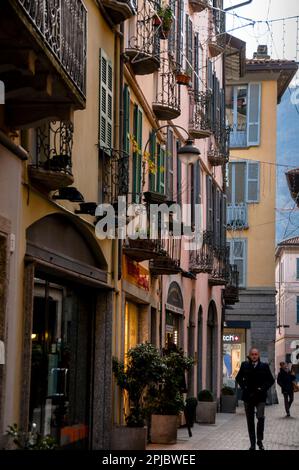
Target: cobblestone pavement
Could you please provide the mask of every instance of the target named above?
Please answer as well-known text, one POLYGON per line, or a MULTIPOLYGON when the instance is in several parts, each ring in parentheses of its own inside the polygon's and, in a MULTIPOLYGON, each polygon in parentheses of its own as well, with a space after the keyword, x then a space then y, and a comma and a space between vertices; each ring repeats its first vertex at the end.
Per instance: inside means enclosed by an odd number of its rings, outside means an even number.
MULTIPOLYGON (((216 425, 204 425, 194 424, 192 431, 193 436, 189 439, 187 429, 183 428, 179 429, 177 443, 174 445, 167 445, 150 444, 147 450, 247 450, 249 446, 245 414, 242 402, 240 402, 236 414, 231 414, 217 413, 216 425)), ((299 450, 299 393, 294 394, 295 401, 292 405, 290 418, 285 417, 285 412, 283 404, 283 396, 278 392, 279 404, 277 405, 266 406, 265 413, 266 417, 265 424, 264 446, 266 450, 299 450)))

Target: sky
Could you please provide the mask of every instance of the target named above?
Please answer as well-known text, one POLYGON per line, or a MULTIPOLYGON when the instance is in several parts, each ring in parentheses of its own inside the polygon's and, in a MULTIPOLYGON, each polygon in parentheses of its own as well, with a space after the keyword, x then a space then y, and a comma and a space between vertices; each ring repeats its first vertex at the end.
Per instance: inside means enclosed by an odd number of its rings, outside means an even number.
MULTIPOLYGON (((245 41, 247 58, 252 58, 259 44, 268 44, 268 54, 273 58, 286 59, 299 61, 299 23, 296 18, 290 19, 285 19, 299 14, 299 0, 253 0, 251 4, 231 11, 232 14, 226 14, 226 29, 233 35, 245 41), (267 25, 266 20, 280 19, 284 17, 285 21, 270 22, 267 25), (244 27, 250 23, 261 20, 261 23, 244 27), (239 19, 235 14, 244 17, 239 19)), ((298 136, 299 132, 299 102, 296 108, 291 100, 291 93, 287 90, 277 110, 277 185, 276 208, 276 241, 299 235, 299 210, 290 196, 285 177, 285 172, 288 168, 282 165, 299 166, 298 136)), ((242 0, 224 0, 224 8, 241 3, 242 0)), ((291 84, 292 87, 299 87, 299 71, 291 84)))
MULTIPOLYGON (((251 4, 228 12, 226 16, 226 21, 227 31, 234 30, 230 33, 247 42, 247 57, 251 58, 256 50, 258 44, 268 44, 268 51, 272 58, 284 58, 293 60, 297 58, 299 62, 299 39, 296 47, 296 33, 299 26, 295 19, 291 19, 283 21, 271 22, 267 25, 266 20, 285 18, 299 14, 299 0, 253 0, 251 4), (234 14, 253 20, 262 20, 264 23, 259 23, 238 29, 235 29, 250 23, 251 22, 234 16, 234 14)), ((242 0, 224 0, 224 9, 242 2, 242 0)))

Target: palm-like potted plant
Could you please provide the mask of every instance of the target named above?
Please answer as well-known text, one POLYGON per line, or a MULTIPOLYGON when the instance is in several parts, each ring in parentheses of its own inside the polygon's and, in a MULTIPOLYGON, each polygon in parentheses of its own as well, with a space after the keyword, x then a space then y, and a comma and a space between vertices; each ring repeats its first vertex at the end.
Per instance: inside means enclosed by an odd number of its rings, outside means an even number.
POLYGON ((117 450, 143 450, 146 448, 147 434, 147 429, 145 426, 145 411, 144 400, 148 388, 156 385, 160 379, 163 367, 159 351, 152 345, 148 343, 144 343, 130 349, 127 354, 127 364, 115 358, 113 360, 112 369, 118 385, 123 393, 128 396, 128 409, 125 417, 127 426, 118 426, 113 429, 112 436, 112 449, 117 450))
POLYGON ((186 392, 185 376, 185 372, 190 369, 194 362, 193 358, 185 357, 181 351, 172 349, 171 351, 164 351, 164 355, 161 359, 162 367, 162 373, 160 379, 159 384, 150 388, 147 400, 147 408, 148 412, 151 416, 151 443, 171 444, 176 442, 177 434, 178 415, 184 410, 184 402, 183 393, 186 392))
POLYGON ((209 424, 215 424, 216 419, 217 403, 214 399, 212 392, 206 389, 204 389, 198 393, 198 404, 196 414, 196 421, 200 423, 209 424))
POLYGON ((228 386, 224 386, 221 391, 221 411, 224 413, 235 413, 236 411, 236 405, 237 401, 236 396, 236 392, 234 388, 228 386))

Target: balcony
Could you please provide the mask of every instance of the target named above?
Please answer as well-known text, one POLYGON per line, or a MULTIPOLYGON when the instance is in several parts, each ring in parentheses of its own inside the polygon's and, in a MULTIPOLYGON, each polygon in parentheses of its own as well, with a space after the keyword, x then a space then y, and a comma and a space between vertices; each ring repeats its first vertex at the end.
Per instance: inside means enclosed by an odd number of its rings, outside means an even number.
POLYGON ((229 275, 228 269, 229 263, 228 261, 229 257, 229 249, 226 247, 215 247, 214 245, 213 252, 213 264, 212 271, 209 276, 209 284, 212 286, 217 286, 226 285, 228 281, 229 275))
POLYGON ((160 241, 160 255, 156 258, 150 261, 150 269, 151 275, 157 276, 158 275, 166 275, 177 274, 181 272, 180 264, 181 246, 181 238, 174 238, 170 231, 168 238, 162 238, 160 241))
POLYGON ((189 4, 190 4, 194 12, 201 12, 205 10, 207 8, 212 7, 212 1, 210 0, 189 0, 189 4))
POLYGON ((159 72, 157 91, 156 98, 152 105, 153 112, 158 120, 166 121, 175 119, 181 114, 180 105, 180 89, 176 81, 175 72, 168 57, 168 53, 163 53, 161 57, 161 68, 159 72))
POLYGON ((296 203, 299 208, 299 197, 298 199, 299 191, 299 168, 295 168, 297 169, 293 169, 289 170, 285 173, 289 189, 291 196, 296 203))
POLYGON ((209 163, 213 166, 224 165, 228 163, 229 159, 229 141, 230 127, 224 127, 215 132, 216 146, 209 149, 208 153, 208 157, 209 163))
POLYGON ((4 81, 6 93, 5 121, 7 125, 15 128, 34 127, 36 122, 45 119, 69 120, 73 109, 83 109, 85 105, 86 67, 86 30, 87 12, 82 1, 76 0, 12 0, 0 2, 0 80, 4 81))
POLYGON ((209 231, 205 231, 203 234, 203 238, 202 245, 196 250, 190 252, 189 265, 189 269, 192 273, 196 274, 201 273, 211 273, 213 268, 213 258, 212 241, 213 233, 209 231))
POLYGON ((125 255, 134 260, 138 262, 158 258, 165 255, 161 248, 159 240, 155 240, 138 238, 137 239, 127 238, 127 239, 123 247, 123 251, 125 255))
POLYGON ((157 13, 155 9, 156 2, 143 0, 139 5, 139 10, 137 11, 135 29, 134 35, 129 38, 128 45, 125 50, 125 58, 130 64, 132 70, 135 75, 145 75, 150 74, 158 70, 160 66, 160 33, 154 25, 154 20, 157 16, 157 13))
POLYGON ((227 204, 227 229, 232 230, 241 230, 248 229, 248 207, 247 203, 235 203, 231 204, 227 204))
POLYGON ((240 125, 240 123, 238 126, 234 126, 230 128, 229 144, 230 148, 244 148, 248 147, 247 140, 247 125, 245 124, 240 125))
POLYGON ((137 11, 137 0, 102 0, 102 4, 107 12, 111 20, 115 25, 120 23, 130 18, 135 15, 136 15, 137 11))
POLYGON ((100 148, 100 163, 103 177, 102 184, 102 196, 103 202, 117 207, 118 197, 123 196, 127 198, 129 187, 129 155, 112 149, 108 149, 100 148))
POLYGON ((223 297, 226 305, 233 305, 239 301, 239 280, 238 282, 239 274, 236 265, 229 265, 228 274, 228 280, 225 288, 223 292, 223 297))
POLYGON ((209 35, 208 44, 209 52, 211 57, 215 57, 224 52, 225 48, 226 35, 225 34, 225 14, 222 10, 213 9, 211 17, 214 19, 210 21, 209 31, 209 35))
POLYGON ((72 173, 72 156, 73 134, 73 126, 71 122, 50 122, 36 129, 35 162, 28 166, 28 172, 31 183, 43 192, 47 192, 68 186, 72 184, 74 180, 72 173))
POLYGON ((188 130, 190 135, 195 139, 201 139, 209 137, 212 133, 212 129, 211 120, 209 116, 209 106, 211 99, 211 94, 208 90, 204 92, 201 92, 196 95, 190 93, 190 107, 189 126, 188 130))

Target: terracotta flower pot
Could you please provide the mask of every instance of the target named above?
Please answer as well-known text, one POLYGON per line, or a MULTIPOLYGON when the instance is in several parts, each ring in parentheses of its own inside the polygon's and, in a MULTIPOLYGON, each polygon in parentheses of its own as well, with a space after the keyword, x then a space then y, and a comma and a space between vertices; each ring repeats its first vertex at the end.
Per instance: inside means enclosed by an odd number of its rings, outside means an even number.
POLYGON ((177 84, 182 85, 189 85, 191 79, 190 76, 184 73, 181 72, 176 74, 176 80, 177 84))

